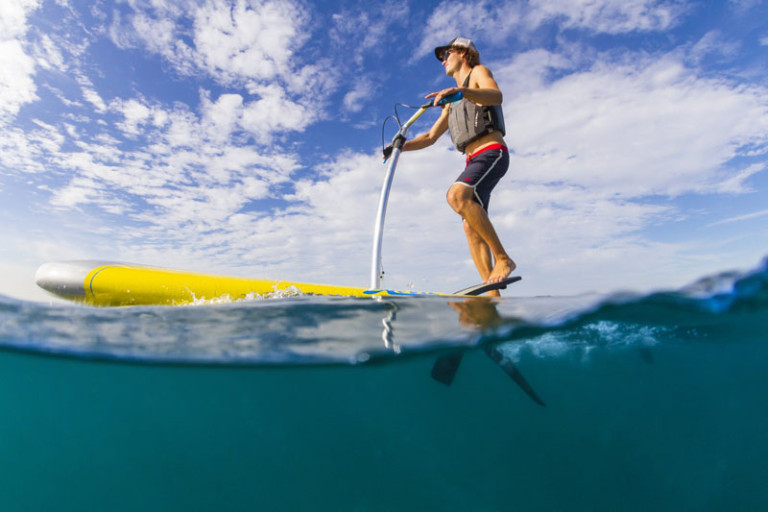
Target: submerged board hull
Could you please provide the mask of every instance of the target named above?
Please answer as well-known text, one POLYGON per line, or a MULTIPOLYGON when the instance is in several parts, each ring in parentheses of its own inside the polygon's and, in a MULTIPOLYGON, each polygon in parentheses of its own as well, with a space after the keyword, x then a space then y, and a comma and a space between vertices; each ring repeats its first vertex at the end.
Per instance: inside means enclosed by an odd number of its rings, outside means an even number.
POLYGON ((70 261, 43 264, 37 271, 36 282, 42 288, 64 299, 96 306, 181 305, 218 300, 241 300, 249 297, 293 293, 320 295, 366 297, 375 296, 453 296, 449 294, 388 290, 373 290, 362 288, 235 277, 198 273, 155 267, 128 264, 93 261, 70 261))

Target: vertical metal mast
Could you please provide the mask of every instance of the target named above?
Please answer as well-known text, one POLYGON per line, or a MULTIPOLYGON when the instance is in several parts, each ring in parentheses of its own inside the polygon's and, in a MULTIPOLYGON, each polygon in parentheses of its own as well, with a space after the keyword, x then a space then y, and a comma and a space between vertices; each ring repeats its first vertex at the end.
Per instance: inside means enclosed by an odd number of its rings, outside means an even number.
POLYGON ((382 187, 374 233, 374 241, 372 259, 370 289, 379 289, 381 285, 381 280, 383 276, 382 254, 383 229, 390 189, 393 181, 395 171, 405 138, 407 127, 404 126, 398 133, 393 142, 393 150, 382 187))

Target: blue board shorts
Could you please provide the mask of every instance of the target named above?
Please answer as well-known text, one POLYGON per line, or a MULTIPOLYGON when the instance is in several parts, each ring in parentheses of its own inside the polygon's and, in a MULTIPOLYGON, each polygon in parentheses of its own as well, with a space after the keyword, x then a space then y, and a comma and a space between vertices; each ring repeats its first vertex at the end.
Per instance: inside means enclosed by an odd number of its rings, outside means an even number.
POLYGON ((491 192, 502 177, 506 174, 509 164, 509 155, 507 147, 500 144, 492 144, 467 157, 467 164, 464 170, 456 180, 456 182, 474 189, 474 198, 487 212, 491 192))

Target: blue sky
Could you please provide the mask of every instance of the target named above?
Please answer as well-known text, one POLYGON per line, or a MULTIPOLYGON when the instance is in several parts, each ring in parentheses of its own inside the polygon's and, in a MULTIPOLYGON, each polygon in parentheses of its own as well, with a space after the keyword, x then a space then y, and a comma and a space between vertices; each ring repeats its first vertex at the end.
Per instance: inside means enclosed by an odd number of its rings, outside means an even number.
MULTIPOLYGON (((3 0, 0 11, 0 294, 33 300, 46 298, 32 283, 36 268, 44 262, 71 259, 102 259, 263 278, 367 286, 375 211, 385 169, 380 157, 382 123, 397 102, 420 104, 427 93, 453 85, 433 55, 433 48, 459 35, 473 39, 504 93, 507 141, 513 151, 510 170, 493 195, 490 215, 524 279, 515 289, 523 295, 676 288, 711 272, 755 267, 768 250, 768 3, 759 1, 583 0, 502 1, 333 1, 3 0)), ((447 136, 431 148, 402 156, 391 195, 384 238, 385 287, 451 292, 478 281, 466 247, 460 222, 443 197, 464 163, 447 136)), ((411 136, 427 129, 438 112, 428 112, 412 129, 411 136)))

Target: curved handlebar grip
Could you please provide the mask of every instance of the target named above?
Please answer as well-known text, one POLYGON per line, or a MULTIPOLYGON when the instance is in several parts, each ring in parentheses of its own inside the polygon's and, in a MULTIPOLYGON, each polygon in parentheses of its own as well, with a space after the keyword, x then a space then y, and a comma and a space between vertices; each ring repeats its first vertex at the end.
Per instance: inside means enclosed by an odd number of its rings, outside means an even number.
POLYGON ((461 92, 457 92, 453 94, 443 98, 438 102, 437 106, 441 106, 443 105, 461 100, 463 96, 461 92))
MULTIPOLYGON (((443 105, 461 100, 463 96, 461 92, 457 92, 453 94, 448 96, 447 96, 440 100, 436 106, 443 106, 443 105)), ((424 103, 421 107, 422 109, 426 109, 434 106, 432 101, 424 103)))

